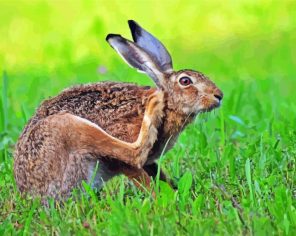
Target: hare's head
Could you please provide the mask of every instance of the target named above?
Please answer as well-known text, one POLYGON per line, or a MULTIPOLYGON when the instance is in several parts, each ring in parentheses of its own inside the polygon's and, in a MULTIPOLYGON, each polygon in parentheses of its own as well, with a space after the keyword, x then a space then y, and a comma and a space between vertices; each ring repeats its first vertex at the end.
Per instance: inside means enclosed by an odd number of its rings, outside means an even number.
POLYGON ((154 81, 159 89, 163 91, 167 94, 168 104, 169 108, 187 114, 196 114, 200 112, 209 111, 219 106, 223 97, 223 94, 219 88, 203 74, 199 72, 191 70, 186 70, 174 71, 172 67, 172 60, 170 55, 167 50, 161 42, 148 32, 142 28, 135 22, 131 20, 128 22, 134 42, 128 40, 117 34, 109 34, 106 39, 109 43, 129 65, 150 76, 154 81))

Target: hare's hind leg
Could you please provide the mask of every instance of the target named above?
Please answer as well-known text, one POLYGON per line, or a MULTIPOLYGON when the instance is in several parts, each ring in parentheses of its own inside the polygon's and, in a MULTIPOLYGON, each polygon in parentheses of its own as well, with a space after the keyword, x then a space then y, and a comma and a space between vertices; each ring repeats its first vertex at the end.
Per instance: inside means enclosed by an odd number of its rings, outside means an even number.
MULTIPOLYGON (((59 198, 66 194, 63 188, 63 177, 66 172, 69 162, 69 151, 67 147, 67 143, 64 136, 64 130, 53 126, 51 121, 52 117, 49 117, 39 121, 21 137, 17 144, 14 159, 14 173, 17 185, 21 192, 29 193, 35 196, 50 197, 59 198)), ((77 181, 76 177, 78 173, 76 172, 71 179, 77 181)))
POLYGON ((134 143, 125 142, 110 135, 97 125, 85 119, 68 113, 64 113, 55 115, 47 118, 51 119, 52 128, 60 130, 63 134, 69 151, 77 151, 80 153, 91 153, 101 157, 113 158, 140 169, 143 166, 147 159, 148 154, 152 147, 157 137, 157 128, 161 122, 163 105, 162 96, 164 95, 160 92, 156 92, 149 97, 149 98, 138 138, 134 143))

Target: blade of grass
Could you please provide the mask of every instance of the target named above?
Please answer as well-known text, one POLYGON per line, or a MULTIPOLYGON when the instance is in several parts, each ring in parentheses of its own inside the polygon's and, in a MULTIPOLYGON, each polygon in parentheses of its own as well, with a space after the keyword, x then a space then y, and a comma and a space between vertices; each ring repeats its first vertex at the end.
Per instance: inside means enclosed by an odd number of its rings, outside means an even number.
POLYGON ((224 116, 223 109, 220 109, 220 127, 221 133, 220 138, 221 136, 220 144, 223 148, 225 145, 225 125, 224 116))
POLYGON ((21 108, 22 116, 24 124, 28 122, 29 118, 29 112, 28 112, 26 107, 23 103, 21 106, 21 108))
POLYGON ((250 194, 250 200, 253 205, 254 202, 254 198, 252 185, 251 170, 250 164, 250 160, 249 157, 246 161, 245 165, 245 169, 247 181, 250 194))
POLYGON ((28 214, 25 224, 24 228, 23 235, 30 235, 29 231, 30 229, 30 225, 32 221, 33 217, 33 215, 36 209, 39 204, 38 205, 38 200, 34 200, 31 208, 28 214))
POLYGON ((8 131, 7 130, 8 122, 8 79, 7 74, 4 70, 2 78, 3 89, 2 87, 2 127, 4 132, 8 131))

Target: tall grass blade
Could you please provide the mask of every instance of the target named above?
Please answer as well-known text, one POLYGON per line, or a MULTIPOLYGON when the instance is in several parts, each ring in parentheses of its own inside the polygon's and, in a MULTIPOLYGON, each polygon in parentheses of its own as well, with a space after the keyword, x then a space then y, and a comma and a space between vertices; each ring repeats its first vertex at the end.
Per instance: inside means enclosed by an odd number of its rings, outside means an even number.
POLYGON ((253 190, 252 184, 251 171, 251 166, 249 157, 246 161, 245 166, 245 170, 248 186, 250 194, 250 200, 252 204, 254 203, 254 199, 253 190))
POLYGON ((7 74, 4 70, 2 78, 2 112, 2 127, 4 132, 8 131, 7 130, 8 124, 8 79, 7 74))

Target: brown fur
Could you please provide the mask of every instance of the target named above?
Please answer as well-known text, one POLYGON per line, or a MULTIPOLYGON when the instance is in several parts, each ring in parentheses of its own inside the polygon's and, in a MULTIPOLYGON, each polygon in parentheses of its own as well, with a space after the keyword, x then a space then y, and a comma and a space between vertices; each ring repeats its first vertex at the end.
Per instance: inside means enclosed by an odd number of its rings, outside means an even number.
MULTIPOLYGON (((139 173, 147 159, 148 154, 157 137, 156 131, 161 121, 163 108, 162 93, 158 91, 151 93, 147 93, 145 108, 144 119, 140 126, 140 130, 135 141, 131 143, 119 140, 108 134, 103 130, 86 120, 81 119, 65 110, 38 120, 34 117, 27 127, 19 140, 15 154, 15 175, 17 183, 21 191, 30 192, 34 194, 53 196, 57 198, 61 196, 69 195, 71 189, 79 185, 80 182, 87 179, 87 171, 88 161, 95 161, 102 158, 104 165, 115 175, 121 172, 126 173, 131 173, 126 169, 139 169, 139 173), (112 159, 116 160, 115 168, 112 168, 112 159), (107 166, 110 159, 111 167, 107 166), (120 166, 117 164, 123 162, 120 166), (126 163, 130 165, 122 164, 126 163)), ((122 135, 129 135, 122 131, 122 135)))
MULTIPOLYGON (((145 87, 140 87, 130 84, 104 82, 91 85, 84 85, 65 90, 58 96, 43 102, 25 128, 17 144, 14 169, 17 183, 21 191, 44 196, 68 196, 73 188, 79 186, 82 180, 87 180, 87 167, 90 161, 99 160, 111 177, 121 173, 136 181, 144 180, 143 184, 148 187, 147 175, 142 173, 149 172, 149 168, 160 155, 162 151, 166 152, 173 146, 180 132, 191 122, 195 115, 186 115, 179 111, 179 107, 174 104, 177 97, 171 98, 166 91, 164 98, 159 97, 153 102, 156 90, 145 87), (146 146, 142 143, 135 147, 141 128, 145 129, 143 118, 146 113, 150 116, 156 128, 159 127, 155 137, 149 142, 149 131, 144 131, 145 135, 146 146), (108 133, 110 137, 89 125, 76 121, 75 116, 84 118, 94 123, 108 133), (163 104, 158 112, 154 108, 162 98, 163 104), (119 145, 112 137, 128 143, 123 143, 129 145, 119 145), (141 151, 145 153, 142 162, 139 161, 141 151), (166 151, 162 149, 167 145, 166 151), (143 164, 146 170, 142 169, 143 164)), ((167 178, 163 174, 163 180, 167 178)))
POLYGON ((76 86, 65 90, 57 96, 51 99, 46 100, 41 104, 33 118, 28 123, 21 136, 27 132, 37 121, 51 115, 66 111, 71 114, 76 115, 89 120, 102 128, 108 133, 117 138, 127 142, 132 142, 136 140, 140 129, 144 113, 146 101, 150 95, 155 91, 155 88, 150 88, 149 86, 139 87, 133 84, 110 82, 100 82, 100 83, 76 86))
MULTIPOLYGON (((69 196, 73 187, 79 187, 84 179, 98 189, 104 182, 118 174, 124 174, 135 182, 137 186, 149 188, 150 184, 150 176, 155 178, 158 170, 155 160, 159 158, 161 154, 171 149, 182 131, 199 113, 209 111, 219 106, 223 93, 204 74, 191 70, 173 71, 171 58, 164 46, 155 38, 144 30, 135 21, 129 21, 130 28, 135 42, 126 39, 116 34, 109 34, 106 39, 111 46, 124 58, 127 63, 150 76, 159 88, 141 87, 133 84, 110 82, 106 82, 77 86, 66 90, 57 96, 43 102, 24 129, 16 146, 14 168, 14 173, 17 185, 21 192, 26 192, 44 197, 51 196, 58 199, 69 196), (190 83, 185 86, 181 81, 183 76, 189 78, 190 83)), ((168 181, 161 170, 160 179, 168 181)))

